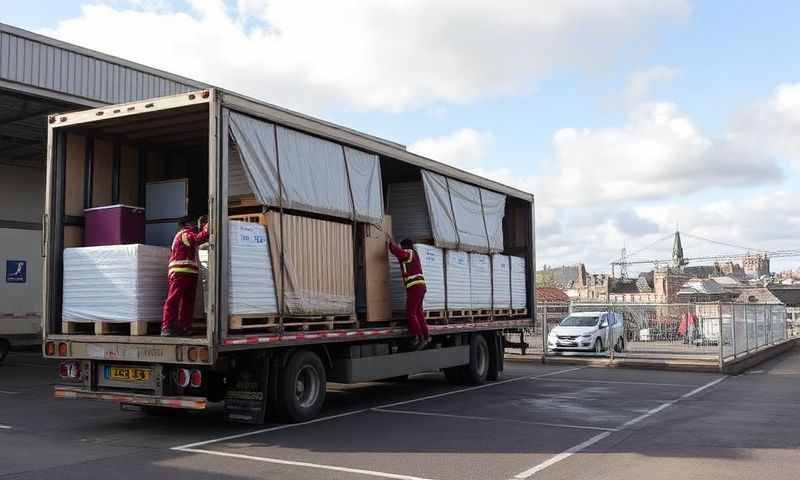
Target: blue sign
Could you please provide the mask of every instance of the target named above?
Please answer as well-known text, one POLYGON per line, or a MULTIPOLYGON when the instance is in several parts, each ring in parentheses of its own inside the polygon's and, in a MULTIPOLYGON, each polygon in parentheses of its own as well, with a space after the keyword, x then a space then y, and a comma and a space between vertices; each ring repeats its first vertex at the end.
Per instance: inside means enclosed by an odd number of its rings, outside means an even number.
POLYGON ((6 283, 26 283, 27 269, 27 262, 23 260, 6 260, 6 283))

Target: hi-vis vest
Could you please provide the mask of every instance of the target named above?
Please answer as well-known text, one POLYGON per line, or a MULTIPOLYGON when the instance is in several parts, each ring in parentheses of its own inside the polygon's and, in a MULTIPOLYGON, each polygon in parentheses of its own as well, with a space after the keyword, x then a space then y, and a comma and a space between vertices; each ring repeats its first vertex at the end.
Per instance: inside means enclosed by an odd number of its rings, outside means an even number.
POLYGON ((171 253, 169 265, 169 274, 179 273, 182 274, 198 274, 199 270, 199 266, 197 258, 197 246, 206 241, 208 237, 208 233, 206 229, 196 234, 189 228, 183 228, 174 237, 171 247, 171 253))
POLYGON ((406 290, 407 289, 417 285, 425 285, 426 283, 423 275, 420 261, 416 252, 412 249, 404 249, 404 251, 408 256, 405 260, 401 260, 400 265, 406 290))

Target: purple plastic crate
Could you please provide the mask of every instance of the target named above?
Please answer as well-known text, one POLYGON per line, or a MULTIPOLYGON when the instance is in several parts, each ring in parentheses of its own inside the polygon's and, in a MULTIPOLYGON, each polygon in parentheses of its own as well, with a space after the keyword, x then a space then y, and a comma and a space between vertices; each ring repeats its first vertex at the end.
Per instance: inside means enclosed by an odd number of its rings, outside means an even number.
POLYGON ((144 208, 122 205, 89 208, 84 211, 85 226, 84 233, 84 246, 97 246, 131 244, 145 244, 145 212, 144 208))

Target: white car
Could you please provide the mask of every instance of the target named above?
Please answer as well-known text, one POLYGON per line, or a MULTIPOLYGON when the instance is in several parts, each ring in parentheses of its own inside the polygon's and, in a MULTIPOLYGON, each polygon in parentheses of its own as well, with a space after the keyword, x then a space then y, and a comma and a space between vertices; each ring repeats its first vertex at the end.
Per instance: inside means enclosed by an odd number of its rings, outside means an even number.
POLYGON ((610 312, 577 312, 571 314, 561 321, 559 325, 551 330, 548 335, 548 350, 576 350, 600 352, 606 351, 611 344, 616 352, 622 352, 625 346, 623 318, 621 314, 610 312))

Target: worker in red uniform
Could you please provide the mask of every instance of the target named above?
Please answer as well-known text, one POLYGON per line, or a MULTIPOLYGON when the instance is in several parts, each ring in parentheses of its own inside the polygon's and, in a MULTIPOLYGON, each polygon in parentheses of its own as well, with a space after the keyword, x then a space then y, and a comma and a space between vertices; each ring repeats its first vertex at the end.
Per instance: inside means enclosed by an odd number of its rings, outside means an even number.
POLYGON ((414 336, 413 348, 422 349, 430 341, 430 337, 423 310, 423 300, 427 290, 420 260, 411 240, 407 239, 402 240, 399 246, 390 239, 388 243, 389 248, 400 264, 407 296, 406 311, 409 332, 414 336))
POLYGON ((193 223, 189 220, 182 222, 181 228, 174 237, 171 247, 168 275, 168 291, 163 310, 161 336, 190 336, 196 293, 197 278, 199 271, 197 247, 208 240, 208 226, 204 216, 198 222, 200 229, 196 232, 193 223))

